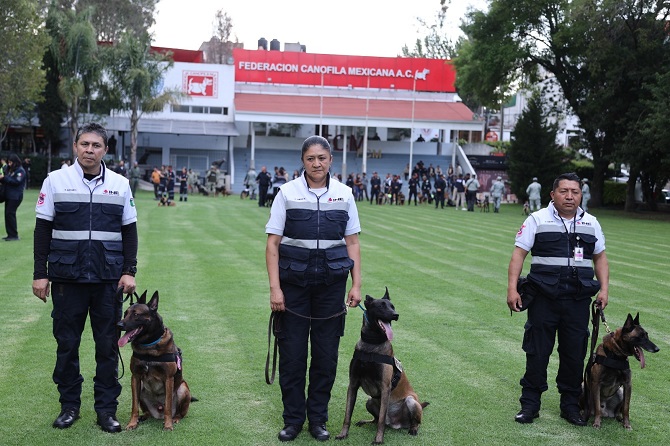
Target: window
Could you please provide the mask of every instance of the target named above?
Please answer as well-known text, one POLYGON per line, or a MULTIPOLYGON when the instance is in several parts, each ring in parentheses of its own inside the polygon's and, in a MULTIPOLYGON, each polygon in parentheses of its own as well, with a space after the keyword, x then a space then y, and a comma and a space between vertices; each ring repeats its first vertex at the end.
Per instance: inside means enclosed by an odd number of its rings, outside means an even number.
POLYGON ((172 107, 172 111, 176 113, 189 113, 190 111, 190 107, 186 105, 173 105, 172 107))

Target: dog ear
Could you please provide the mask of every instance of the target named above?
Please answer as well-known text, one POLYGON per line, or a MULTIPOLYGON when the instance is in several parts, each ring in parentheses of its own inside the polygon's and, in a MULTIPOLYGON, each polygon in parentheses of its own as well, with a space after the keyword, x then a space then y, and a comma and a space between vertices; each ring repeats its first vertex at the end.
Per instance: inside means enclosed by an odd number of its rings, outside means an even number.
POLYGON ((142 294, 142 295, 138 297, 137 303, 144 304, 146 304, 146 300, 147 290, 145 290, 142 294))
POLYGON ((626 320, 623 327, 624 329, 624 331, 632 331, 633 327, 635 323, 631 314, 629 313, 627 316, 626 320))
POLYGON ((148 304, 149 308, 153 311, 157 311, 159 300, 159 294, 157 290, 156 290, 148 304))
POLYGON ((639 325, 639 312, 638 312, 635 317, 633 321, 634 325, 639 325))
POLYGON ((373 301, 374 301, 374 298, 372 296, 368 295, 367 294, 365 300, 366 306, 373 301))
POLYGON ((384 299, 390 300, 390 297, 388 292, 388 288, 386 286, 386 290, 384 295, 383 298, 384 299))

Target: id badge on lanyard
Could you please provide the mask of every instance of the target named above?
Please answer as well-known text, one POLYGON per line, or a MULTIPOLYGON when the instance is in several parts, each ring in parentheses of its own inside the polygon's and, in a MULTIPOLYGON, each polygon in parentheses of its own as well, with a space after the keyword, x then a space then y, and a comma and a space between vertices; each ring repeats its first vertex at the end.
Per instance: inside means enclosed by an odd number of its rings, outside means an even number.
POLYGON ((584 252, 583 247, 579 246, 580 237, 578 235, 576 238, 576 245, 574 249, 574 261, 577 262, 582 262, 584 259, 584 252))

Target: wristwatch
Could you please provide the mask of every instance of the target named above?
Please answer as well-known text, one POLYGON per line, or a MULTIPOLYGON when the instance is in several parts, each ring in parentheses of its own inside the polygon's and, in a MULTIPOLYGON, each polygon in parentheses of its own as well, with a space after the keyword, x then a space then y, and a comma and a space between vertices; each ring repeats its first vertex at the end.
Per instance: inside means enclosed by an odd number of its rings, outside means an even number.
POLYGON ((134 277, 136 274, 137 270, 136 266, 131 266, 122 272, 122 275, 130 275, 134 277))

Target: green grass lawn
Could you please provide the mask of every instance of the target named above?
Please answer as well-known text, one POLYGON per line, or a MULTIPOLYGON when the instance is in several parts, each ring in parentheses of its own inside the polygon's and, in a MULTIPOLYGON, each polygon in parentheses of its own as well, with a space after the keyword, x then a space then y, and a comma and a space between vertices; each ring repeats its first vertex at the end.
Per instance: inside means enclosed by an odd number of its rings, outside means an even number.
MULTIPOLYGON (((520 205, 502 205, 501 214, 459 211, 453 208, 437 211, 431 206, 372 206, 360 203, 363 293, 381 298, 386 286, 401 318, 394 325, 394 348, 421 400, 430 401, 417 437, 409 437, 405 431, 386 430, 386 445, 659 445, 667 442, 670 419, 670 371, 667 367, 670 317, 668 220, 667 216, 629 215, 616 211, 594 209, 606 233, 611 272, 610 303, 605 312, 611 328, 622 325, 628 312, 639 312, 642 323, 661 350, 655 355, 647 354, 647 367, 641 371, 637 362, 631 363, 634 385, 630 433, 612 419, 605 420, 602 429, 572 427, 559 417, 558 396, 555 386, 556 358, 550 360, 549 389, 544 395, 541 416, 532 426, 515 424, 524 360, 521 343, 525 313, 511 316, 506 306, 506 273, 515 235, 523 220, 520 205)), ((282 425, 279 383, 269 386, 264 383, 269 297, 264 255, 268 209, 234 196, 223 198, 195 196, 173 208, 158 207, 148 191, 137 196, 139 240, 138 290, 160 290, 160 312, 184 352, 184 375, 198 401, 193 403, 187 417, 171 432, 162 432, 162 423, 151 419, 134 431, 112 435, 103 433, 95 424, 91 387, 95 367, 90 329, 85 330, 81 351, 82 373, 85 377, 81 420, 64 432, 50 427, 59 410, 57 390, 51 379, 56 347, 51 331, 51 301, 42 304, 31 292, 35 190, 28 191, 18 214, 21 242, 0 243, 0 273, 1 287, 0 336, 4 344, 0 370, 0 444, 15 445, 268 445, 279 444, 276 436, 282 425)), ((360 332, 362 311, 351 309, 341 344, 338 375, 332 395, 328 428, 333 436, 339 432, 343 418, 348 364, 360 332)), ((125 426, 130 414, 130 372, 126 370, 117 418, 125 426)), ((353 427, 343 445, 369 444, 374 436, 374 426, 353 427)), ((360 392, 353 420, 369 418, 364 406, 365 396, 360 392)), ((305 430, 293 444, 315 444, 305 430)), ((128 345, 121 351, 127 370, 131 351, 128 345)))

